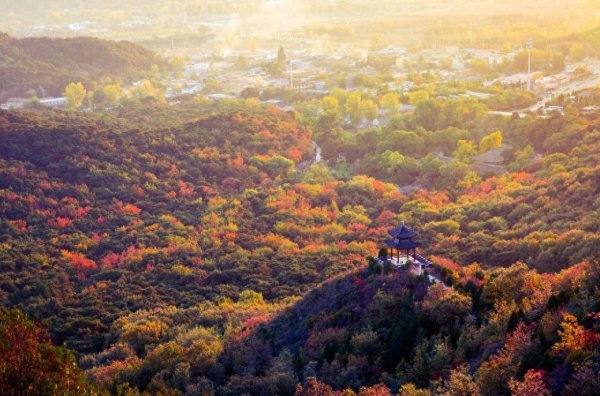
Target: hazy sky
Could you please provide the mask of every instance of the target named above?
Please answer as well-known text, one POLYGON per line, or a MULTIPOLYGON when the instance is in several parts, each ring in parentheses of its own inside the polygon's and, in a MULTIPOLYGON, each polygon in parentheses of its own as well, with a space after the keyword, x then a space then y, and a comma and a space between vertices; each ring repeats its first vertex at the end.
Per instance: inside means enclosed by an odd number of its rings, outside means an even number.
POLYGON ((255 7, 259 10, 275 9, 281 7, 287 10, 301 9, 310 12, 311 8, 314 12, 340 10, 361 12, 366 10, 371 14, 385 14, 390 11, 395 12, 423 13, 438 12, 496 12, 501 11, 505 12, 527 10, 547 10, 566 5, 571 9, 579 7, 586 8, 595 5, 600 7, 600 1, 596 0, 444 0, 0 0, 0 6, 3 10, 22 13, 52 12, 61 11, 77 8, 83 10, 88 10, 92 8, 117 11, 135 8, 167 8, 176 13, 210 9, 245 7, 255 7), (261 3, 265 8, 255 6, 261 3))
POLYGON ((549 20, 561 20, 582 29, 600 25, 600 0, 340 0, 0 0, 0 30, 17 36, 40 35, 96 35, 109 38, 124 38, 138 40, 127 27, 144 25, 152 28, 151 35, 161 34, 174 29, 192 31, 197 28, 199 20, 217 16, 236 15, 236 25, 249 32, 269 32, 279 29, 301 28, 314 23, 327 24, 342 24, 352 26, 371 21, 390 20, 399 20, 408 25, 423 23, 418 18, 430 18, 426 23, 431 24, 438 16, 440 23, 464 23, 466 18, 477 27, 479 17, 496 18, 499 23, 513 20, 522 23, 545 23, 549 20), (83 22, 90 25, 88 29, 74 29, 74 25, 83 22))

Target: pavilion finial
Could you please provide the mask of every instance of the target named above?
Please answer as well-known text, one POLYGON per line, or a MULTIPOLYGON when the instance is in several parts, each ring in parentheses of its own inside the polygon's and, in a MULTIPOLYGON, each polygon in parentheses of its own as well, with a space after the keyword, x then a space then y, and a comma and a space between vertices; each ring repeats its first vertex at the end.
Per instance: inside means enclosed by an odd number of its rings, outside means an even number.
POLYGON ((405 225, 405 221, 403 219, 401 222, 402 227, 403 226, 405 225))

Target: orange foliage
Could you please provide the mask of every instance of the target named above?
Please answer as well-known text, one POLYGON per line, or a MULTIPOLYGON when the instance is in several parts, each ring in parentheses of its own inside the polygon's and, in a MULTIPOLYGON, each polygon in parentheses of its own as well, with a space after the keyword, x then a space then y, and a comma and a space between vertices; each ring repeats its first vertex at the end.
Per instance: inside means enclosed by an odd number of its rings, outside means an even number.
POLYGON ((134 246, 129 246, 124 252, 118 253, 111 252, 101 259, 100 262, 102 268, 113 268, 134 262, 138 262, 143 260, 145 256, 159 253, 161 250, 158 248, 153 247, 145 248, 137 248, 134 246))
POLYGON ((18 219, 20 220, 16 220, 9 222, 16 227, 19 231, 24 232, 27 230, 27 222, 24 220, 18 219))
POLYGON ((560 273, 552 276, 554 279, 554 283, 559 290, 567 290, 574 289, 581 285, 591 268, 588 262, 583 262, 574 265, 561 271, 560 273))
POLYGON ((108 387, 120 373, 129 371, 141 366, 142 362, 143 361, 136 356, 128 357, 124 360, 115 360, 107 365, 95 367, 91 370, 89 370, 88 375, 93 379, 95 383, 108 387))
POLYGON ((38 188, 45 191, 50 189, 52 188, 52 184, 49 181, 45 180, 41 180, 38 184, 38 188))
POLYGON ((88 273, 98 269, 96 262, 81 255, 77 253, 73 253, 66 250, 62 250, 61 253, 62 257, 69 260, 70 265, 80 273, 88 273))
POLYGON ((245 163, 244 159, 240 153, 237 153, 237 154, 236 158, 231 159, 231 158, 227 160, 228 166, 238 169, 243 169, 244 167, 244 163, 245 163))
POLYGON ((65 228, 72 224, 73 220, 67 218, 59 217, 60 218, 53 219, 49 219, 48 221, 48 225, 53 227, 56 229, 60 230, 65 228))
POLYGON ((109 252, 105 257, 100 260, 100 264, 102 268, 107 269, 111 269, 117 267, 117 266, 121 261, 121 256, 113 252, 109 252))
POLYGON ((301 251, 304 254, 313 254, 322 252, 326 252, 330 248, 326 245, 316 244, 308 244, 302 248, 301 251))
POLYGON ((179 195, 182 197, 189 197, 194 195, 195 190, 193 186, 180 180, 177 182, 179 190, 179 195))
POLYGON ((454 273, 458 274, 463 269, 458 264, 453 261, 453 260, 442 257, 436 256, 431 256, 431 261, 437 265, 442 268, 444 268, 454 273))
POLYGON ((335 391, 333 389, 330 385, 320 382, 314 377, 310 377, 306 379, 306 384, 302 385, 298 384, 296 388, 295 396, 341 396, 341 392, 335 391))
POLYGON ((437 206, 441 206, 449 203, 449 199, 447 195, 447 194, 441 192, 429 195, 429 202, 433 205, 437 207, 437 206))
POLYGON ((520 183, 532 181, 533 180, 533 176, 530 174, 526 172, 516 172, 518 173, 513 173, 512 176, 513 181, 520 183))
POLYGON ((371 387, 361 387, 358 393, 357 396, 392 396, 392 393, 389 388, 388 388, 383 384, 377 384, 371 387))
POLYGON ((295 162, 298 163, 302 158, 303 154, 301 150, 295 147, 292 148, 287 151, 287 157, 291 159, 295 162))
POLYGON ((91 208, 92 207, 86 207, 82 208, 77 208, 74 212, 74 216, 79 219, 83 218, 91 208))
POLYGON ((138 198, 142 198, 145 196, 145 192, 143 188, 140 186, 136 185, 131 188, 131 192, 138 198))
POLYGON ((377 218, 376 220, 376 224, 390 226, 395 223, 396 214, 388 209, 384 209, 377 218))
POLYGON ((529 369, 525 375, 523 381, 518 381, 512 378, 509 382, 510 391, 513 396, 550 396, 551 392, 547 388, 544 382, 544 377, 545 373, 540 370, 529 369))
POLYGON ((117 204, 117 209, 118 207, 119 212, 123 214, 138 215, 141 213, 141 209, 136 206, 132 204, 123 204, 120 200, 117 204))

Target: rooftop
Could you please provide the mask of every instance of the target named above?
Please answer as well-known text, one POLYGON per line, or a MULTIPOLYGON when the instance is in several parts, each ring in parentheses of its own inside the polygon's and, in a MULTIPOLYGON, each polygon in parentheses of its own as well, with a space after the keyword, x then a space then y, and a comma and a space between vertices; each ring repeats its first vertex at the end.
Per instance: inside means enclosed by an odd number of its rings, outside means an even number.
POLYGON ((415 237, 419 234, 418 233, 405 226, 404 222, 402 222, 399 226, 389 231, 389 234, 393 237, 399 239, 407 239, 415 237))

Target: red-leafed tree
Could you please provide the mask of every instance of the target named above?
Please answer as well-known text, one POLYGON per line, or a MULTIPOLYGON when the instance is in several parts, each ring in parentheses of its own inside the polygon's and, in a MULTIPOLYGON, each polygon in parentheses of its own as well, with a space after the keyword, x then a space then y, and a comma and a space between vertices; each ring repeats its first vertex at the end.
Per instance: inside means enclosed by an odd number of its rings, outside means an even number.
POLYGON ((304 385, 298 384, 296 390, 295 396, 339 396, 341 392, 334 391, 332 387, 325 383, 320 382, 314 377, 309 377, 304 385))
POLYGON ((90 386, 84 378, 77 366, 73 355, 67 348, 52 346, 45 331, 26 318, 24 314, 18 311, 11 311, 0 315, 0 379, 0 390, 3 395, 93 395, 100 394, 90 386))
POLYGON ((532 369, 527 371, 522 381, 511 379, 509 382, 509 387, 513 396, 550 396, 551 392, 547 388, 544 381, 544 372, 532 369))

